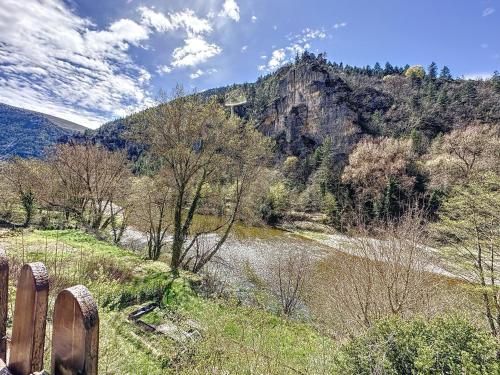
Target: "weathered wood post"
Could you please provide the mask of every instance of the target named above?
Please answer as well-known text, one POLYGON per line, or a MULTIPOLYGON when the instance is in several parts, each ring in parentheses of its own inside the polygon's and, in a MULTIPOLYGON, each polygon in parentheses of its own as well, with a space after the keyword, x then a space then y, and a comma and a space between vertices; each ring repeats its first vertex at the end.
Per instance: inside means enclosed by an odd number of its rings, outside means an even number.
POLYGON ((0 360, 6 362, 7 341, 6 336, 6 331, 8 308, 8 290, 9 268, 9 263, 4 250, 0 248, 0 360))
POLYGON ((99 320, 97 306, 88 289, 82 285, 78 285, 59 292, 54 307, 53 323, 52 354, 51 375, 77 375, 81 374, 92 375, 97 375, 99 331, 99 320))
POLYGON ((22 268, 18 281, 12 334, 10 355, 8 367, 11 372, 17 375, 28 375, 34 372, 43 370, 43 362, 45 335, 46 321, 48 302, 49 279, 45 266, 39 262, 26 264, 22 268))

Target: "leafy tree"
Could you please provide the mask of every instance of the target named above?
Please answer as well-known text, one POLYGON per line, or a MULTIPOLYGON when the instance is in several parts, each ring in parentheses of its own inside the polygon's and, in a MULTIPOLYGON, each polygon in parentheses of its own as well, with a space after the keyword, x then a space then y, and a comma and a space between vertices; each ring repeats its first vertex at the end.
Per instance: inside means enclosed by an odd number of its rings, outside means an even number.
POLYGON ((405 76, 413 80, 423 80, 426 74, 424 68, 420 65, 416 65, 409 67, 405 72, 405 76))
POLYGON ((326 192, 323 197, 322 208, 322 212, 327 215, 330 224, 335 225, 333 226, 338 227, 340 222, 340 214, 338 205, 336 197, 330 192, 326 192))

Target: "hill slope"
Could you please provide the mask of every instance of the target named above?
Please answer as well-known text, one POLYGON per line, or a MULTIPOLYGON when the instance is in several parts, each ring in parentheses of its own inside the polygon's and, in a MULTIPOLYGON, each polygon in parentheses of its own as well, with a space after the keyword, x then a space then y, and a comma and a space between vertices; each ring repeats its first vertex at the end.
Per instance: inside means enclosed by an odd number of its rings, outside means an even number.
MULTIPOLYGON (((239 115, 255 123, 262 132, 277 140, 277 156, 294 155, 303 158, 310 154, 327 138, 331 139, 337 160, 344 161, 358 141, 365 135, 404 138, 418 132, 423 144, 428 146, 433 138, 454 128, 473 123, 500 124, 500 85, 499 78, 487 81, 453 79, 446 69, 440 76, 408 77, 405 73, 408 68, 395 67, 388 64, 384 68, 376 67, 357 68, 329 62, 322 56, 305 53, 302 57, 253 83, 240 84, 208 90, 200 94, 207 97, 215 95, 222 104, 230 94, 236 91, 246 97, 247 103, 234 109, 239 115)), ((132 160, 137 158, 140 150, 125 138, 124 134, 134 120, 132 116, 106 124, 92 134, 93 138, 113 149, 127 147, 132 160)))
POLYGON ((0 103, 0 157, 20 156, 21 157, 42 157, 45 148, 57 142, 62 139, 70 137, 78 133, 84 132, 87 128, 72 122, 53 116, 37 112, 11 106, 0 103))

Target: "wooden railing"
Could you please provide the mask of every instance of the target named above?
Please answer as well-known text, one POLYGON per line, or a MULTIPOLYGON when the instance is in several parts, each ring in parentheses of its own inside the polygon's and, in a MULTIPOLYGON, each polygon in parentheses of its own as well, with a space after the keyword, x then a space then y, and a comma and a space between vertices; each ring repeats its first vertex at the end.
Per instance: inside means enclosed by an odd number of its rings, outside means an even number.
MULTIPOLYGON (((47 318, 49 283, 47 271, 43 263, 39 262, 25 264, 22 268, 18 280, 11 339, 9 346, 6 333, 8 310, 8 297, 9 263, 4 251, 0 248, 0 375, 27 375, 44 370, 44 363, 45 331, 47 318)), ((99 322, 97 305, 86 287, 82 285, 77 285, 62 291, 58 294, 54 305, 51 356, 51 375, 74 375, 78 374, 97 375, 99 331, 99 322)))

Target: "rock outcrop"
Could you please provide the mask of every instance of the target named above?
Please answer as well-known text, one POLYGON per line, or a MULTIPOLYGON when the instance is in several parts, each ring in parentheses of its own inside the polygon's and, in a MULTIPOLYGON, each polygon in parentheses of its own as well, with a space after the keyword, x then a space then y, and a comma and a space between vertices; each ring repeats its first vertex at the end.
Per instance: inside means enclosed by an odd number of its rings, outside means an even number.
POLYGON ((349 153, 360 137, 362 132, 358 123, 358 115, 356 110, 352 108, 350 99, 352 92, 346 82, 339 77, 331 74, 319 63, 314 60, 307 63, 297 64, 285 69, 278 73, 277 98, 273 105, 269 106, 259 127, 265 134, 273 137, 277 140, 282 153, 302 156, 318 145, 322 143, 326 137, 331 137, 335 153, 343 158, 349 153))

